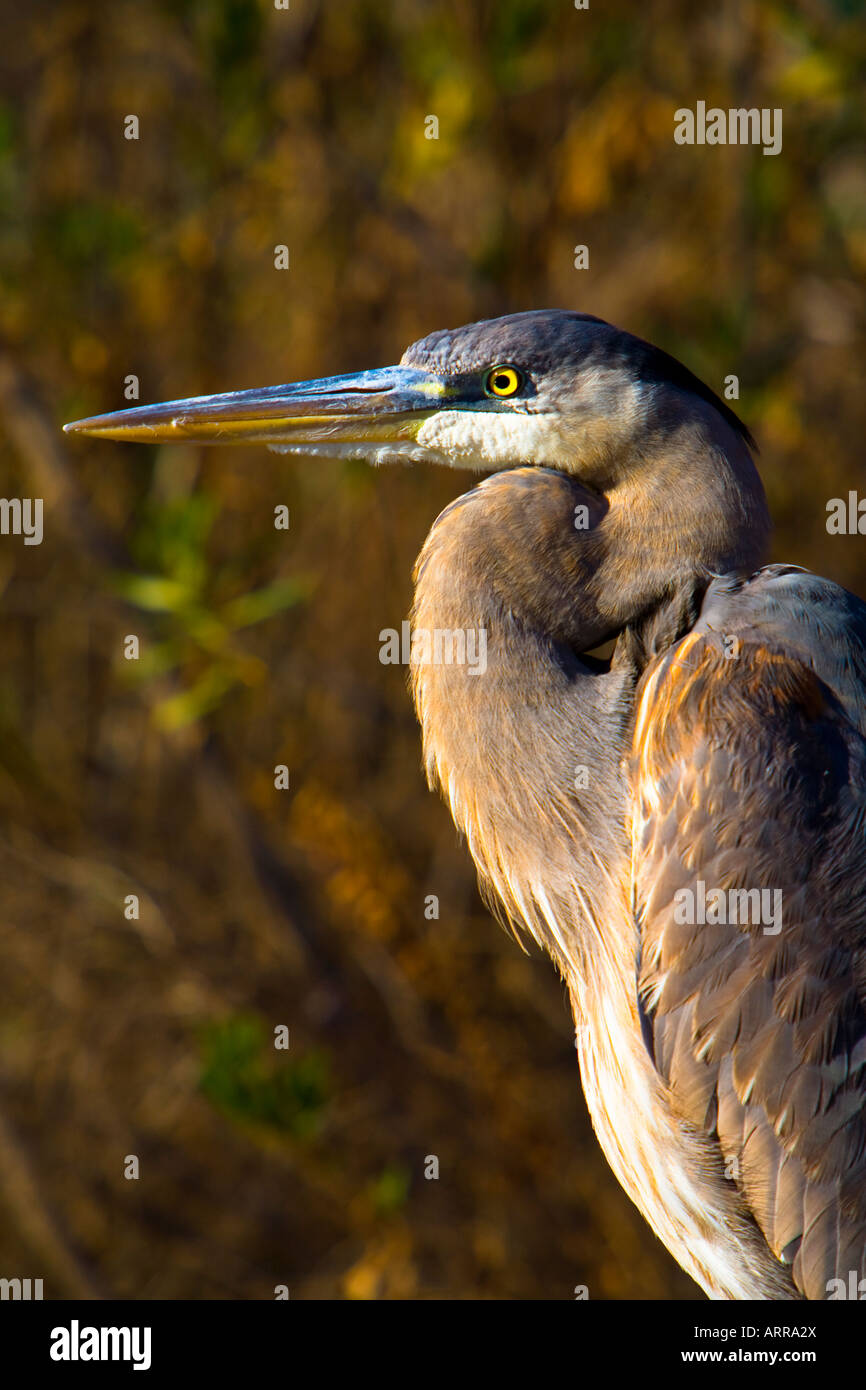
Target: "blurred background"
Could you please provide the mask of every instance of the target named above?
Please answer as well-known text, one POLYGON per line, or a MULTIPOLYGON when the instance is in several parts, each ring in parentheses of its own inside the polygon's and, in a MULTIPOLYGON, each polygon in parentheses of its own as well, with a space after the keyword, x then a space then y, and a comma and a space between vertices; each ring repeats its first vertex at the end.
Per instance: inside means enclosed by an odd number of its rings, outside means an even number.
POLYGON ((860 0, 601 2, 578 12, 570 1, 293 0, 286 11, 265 0, 76 0, 0 3, 0 492, 45 499, 44 543, 0 537, 0 1277, 43 1277, 46 1297, 270 1299, 280 1283, 296 1298, 570 1299, 577 1284, 599 1299, 699 1297, 619 1190, 595 1143, 582 1101, 565 992, 547 962, 521 953, 480 906, 468 854, 421 776, 419 738, 400 667, 379 665, 379 633, 408 614, 412 562, 438 510, 475 481, 466 474, 286 460, 262 450, 153 449, 65 439, 62 421, 124 406, 124 378, 137 375, 143 402, 388 364, 427 331, 521 308, 559 306, 600 314, 672 351, 717 390, 735 373, 777 525, 775 557, 808 565, 866 595, 864 538, 827 536, 826 501, 864 484, 864 271, 866 267, 866 25, 860 0), (783 152, 674 145, 673 111, 696 103, 783 108, 783 152), (126 635, 140 636, 141 660, 123 660, 126 635), (277 763, 290 767, 290 790, 274 789, 277 763), (290 507, 290 531, 273 529, 278 505, 290 507), (276 1026, 290 1028, 289 1051, 273 1049, 276 1026), (439 1157, 439 1181, 424 1179, 426 1155, 439 1157), (289 247, 289 269, 274 269, 275 246, 289 247), (139 1157, 139 1180, 124 1178, 126 1155, 139 1157), (439 920, 425 918, 426 895, 439 896, 439 920), (574 268, 576 245, 589 247, 589 269, 574 268), (123 138, 128 115, 138 116, 139 139, 123 138))

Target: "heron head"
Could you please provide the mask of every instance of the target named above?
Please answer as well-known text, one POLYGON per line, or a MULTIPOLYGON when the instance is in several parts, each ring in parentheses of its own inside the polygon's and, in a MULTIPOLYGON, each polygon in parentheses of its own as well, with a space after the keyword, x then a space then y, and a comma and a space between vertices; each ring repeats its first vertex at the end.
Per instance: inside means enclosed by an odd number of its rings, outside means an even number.
POLYGON ((637 443, 688 424, 728 431, 749 443, 751 438, 731 410, 681 364, 651 345, 593 316, 551 309, 521 313, 434 333, 409 347, 397 366, 285 385, 170 401, 76 421, 66 430, 110 439, 149 442, 176 440, 203 443, 262 442, 280 452, 362 457, 374 464, 399 460, 429 462, 482 471, 537 464, 556 468, 602 486, 622 468, 637 443))
POLYGON ((684 564, 715 570, 747 567, 760 561, 769 525, 763 491, 749 451, 752 436, 728 406, 679 362, 650 344, 595 317, 574 312, 549 310, 519 313, 434 333, 410 346, 396 366, 290 384, 170 401, 73 422, 65 430, 109 439, 148 442, 169 440, 213 444, 260 442, 281 453, 364 458, 370 463, 423 462, 488 472, 536 465, 555 469, 606 500, 611 511, 607 549, 632 559, 652 551, 657 569, 684 564))
POLYGON ((570 630, 608 634, 659 601, 679 578, 751 571, 762 562, 769 525, 765 495, 749 450, 752 436, 730 408, 672 356, 596 317, 560 310, 534 310, 435 333, 410 345, 397 366, 261 389, 139 406, 67 425, 68 431, 124 441, 222 443, 260 442, 284 454, 363 458, 373 464, 422 461, 499 475, 498 486, 474 489, 471 510, 446 510, 430 534, 433 548, 458 527, 469 528, 462 548, 490 571, 509 574, 514 592, 531 585, 525 608, 537 612, 556 596, 570 630), (545 557, 546 571, 520 563, 527 551, 545 557))

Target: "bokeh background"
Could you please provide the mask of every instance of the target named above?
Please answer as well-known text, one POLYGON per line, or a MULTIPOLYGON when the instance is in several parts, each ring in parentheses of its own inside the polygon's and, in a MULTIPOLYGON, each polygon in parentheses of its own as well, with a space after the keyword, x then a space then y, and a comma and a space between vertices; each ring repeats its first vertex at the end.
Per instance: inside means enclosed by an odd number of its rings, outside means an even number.
POLYGON ((814 567, 866 595, 865 539, 827 536, 826 500, 864 488, 864 271, 866 267, 866 25, 860 0, 593 2, 585 13, 568 1, 293 0, 287 12, 261 0, 74 0, 0 3, 0 493, 46 499, 44 544, 0 537, 0 1276, 44 1277, 46 1297, 264 1299, 286 1283, 293 1298, 569 1298, 584 1283, 593 1298, 698 1297, 620 1191, 596 1147, 581 1098, 565 992, 545 961, 521 954, 480 906, 467 853, 421 776, 419 742, 401 668, 380 666, 378 632, 407 615, 412 562, 438 509, 474 482, 467 474, 290 461, 257 449, 145 448, 66 440, 60 422, 122 405, 124 377, 139 376, 142 402, 386 364, 430 330, 525 307, 568 306, 607 317, 669 349, 717 389, 735 372, 777 524, 775 556, 814 567), (675 146, 672 112, 697 102, 783 108, 783 151, 675 146), (140 662, 122 659, 128 633, 141 637, 140 662), (275 764, 291 768, 290 791, 274 790, 275 764), (290 1027, 289 1052, 272 1048, 276 1025, 290 1027), (290 531, 274 531, 276 505, 290 507, 290 531), (289 246, 290 269, 274 269, 275 245, 289 246), (440 1180, 424 1180, 428 1154, 439 1156, 440 1180), (126 115, 139 116, 139 140, 124 139, 126 115), (141 899, 138 921, 123 916, 128 893, 141 899), (439 920, 425 919, 425 895, 439 896, 439 920), (123 1178, 128 1154, 140 1158, 139 1180, 123 1178), (589 270, 573 268, 578 244, 589 246, 589 270), (439 118, 439 140, 425 139, 426 116, 439 118))

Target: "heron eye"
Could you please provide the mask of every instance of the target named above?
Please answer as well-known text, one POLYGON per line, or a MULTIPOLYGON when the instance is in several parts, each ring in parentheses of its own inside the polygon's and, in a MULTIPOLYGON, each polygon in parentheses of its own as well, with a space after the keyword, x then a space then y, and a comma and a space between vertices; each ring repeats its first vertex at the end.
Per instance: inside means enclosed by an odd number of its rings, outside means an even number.
POLYGON ((509 365, 499 365, 488 372, 485 379, 484 386, 486 394, 498 397, 509 397, 518 392, 523 384, 523 374, 516 368, 509 365))

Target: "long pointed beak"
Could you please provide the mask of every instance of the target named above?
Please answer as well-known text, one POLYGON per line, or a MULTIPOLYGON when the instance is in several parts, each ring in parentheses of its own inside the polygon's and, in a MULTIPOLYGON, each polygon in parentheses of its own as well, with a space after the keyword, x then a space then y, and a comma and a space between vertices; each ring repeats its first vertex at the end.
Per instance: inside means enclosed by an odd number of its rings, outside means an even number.
POLYGON ((449 388, 444 379, 419 369, 397 366, 285 385, 184 399, 123 410, 66 424, 65 431, 113 440, 140 442, 173 441, 210 444, 261 442, 285 452, 343 454, 376 452, 384 445, 387 452, 411 454, 420 424, 444 404, 449 388))

